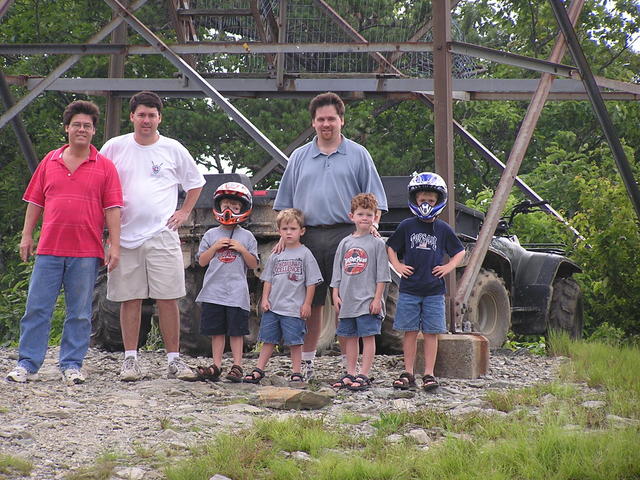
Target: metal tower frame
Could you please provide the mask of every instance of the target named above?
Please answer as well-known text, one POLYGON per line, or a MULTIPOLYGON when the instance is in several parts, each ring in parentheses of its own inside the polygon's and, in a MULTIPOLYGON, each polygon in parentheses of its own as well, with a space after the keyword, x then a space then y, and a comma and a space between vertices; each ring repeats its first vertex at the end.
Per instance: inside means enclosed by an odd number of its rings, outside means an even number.
MULTIPOLYGON (((313 4, 343 35, 346 40, 332 43, 291 43, 287 36, 287 5, 294 0, 248 0, 249 9, 189 9, 190 0, 166 0, 179 42, 168 45, 134 15, 148 1, 103 0, 114 12, 113 18, 84 44, 0 44, 0 54, 61 54, 70 56, 44 78, 0 76, 0 94, 6 110, 0 117, 0 128, 11 122, 31 169, 38 163, 18 114, 45 90, 60 90, 107 95, 107 123, 105 131, 108 136, 117 135, 121 98, 144 89, 154 90, 163 96, 209 97, 253 138, 273 158, 253 177, 254 185, 278 165, 286 166, 288 157, 230 103, 226 97, 256 98, 278 96, 290 97, 307 96, 326 91, 336 91, 348 99, 375 97, 417 100, 434 110, 436 169, 449 185, 454 185, 453 133, 457 132, 484 158, 503 172, 468 265, 457 289, 453 278, 447 287, 456 294, 450 301, 450 330, 456 330, 500 216, 514 183, 534 202, 543 200, 517 174, 544 104, 549 99, 589 99, 603 130, 636 213, 640 218, 640 192, 603 100, 640 100, 640 85, 594 76, 575 34, 574 26, 585 0, 572 0, 568 13, 561 0, 549 0, 561 32, 549 60, 542 60, 452 40, 451 11, 461 0, 432 0, 432 18, 417 28, 415 33, 405 41, 370 42, 325 0, 311 0, 313 4), (453 99, 531 100, 506 165, 453 118, 453 99), (286 68, 287 55, 310 56, 327 52, 334 54, 367 54, 377 63, 377 70, 346 75, 324 75, 320 72, 303 74, 288 72, 286 68), (195 18, 208 15, 220 17, 238 15, 253 18, 260 42, 199 42, 195 18), (231 74, 216 78, 205 78, 196 68, 196 56, 205 54, 259 55, 269 67, 269 75, 261 77, 231 74), (452 78, 453 55, 465 55, 541 72, 541 80, 452 78), (160 54, 179 70, 182 78, 162 79, 123 79, 125 56, 134 55, 160 54), (75 79, 61 77, 85 55, 111 55, 109 78, 75 79), (431 52, 433 57, 433 79, 406 75, 396 64, 401 57, 412 52, 431 52), (15 103, 11 96, 7 84, 25 85, 30 92, 15 103), (146 41, 146 45, 127 44, 127 24, 146 41), (278 16, 268 12, 262 16, 260 8, 265 2, 277 6, 278 16), (567 48, 576 66, 559 64, 567 48), (424 42, 424 33, 433 29, 433 40, 424 42), (111 34, 111 44, 100 43, 111 34)), ((307 128, 285 151, 289 153, 313 132, 307 128)), ((455 225, 455 210, 449 207, 444 214, 448 223, 455 225)), ((13 1, 7 0, 0 6, 0 17, 5 14, 13 1)), ((544 205, 547 211, 566 224, 562 216, 548 205, 544 205)))

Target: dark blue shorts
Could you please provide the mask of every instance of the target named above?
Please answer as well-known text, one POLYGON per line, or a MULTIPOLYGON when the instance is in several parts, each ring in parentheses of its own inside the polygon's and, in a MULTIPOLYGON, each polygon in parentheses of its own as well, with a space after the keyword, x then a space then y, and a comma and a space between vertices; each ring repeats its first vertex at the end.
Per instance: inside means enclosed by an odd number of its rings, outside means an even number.
POLYGON ((300 318, 281 315, 270 311, 265 311, 262 316, 258 338, 258 341, 271 344, 278 344, 282 338, 284 345, 288 346, 297 345, 302 345, 304 342, 304 337, 306 333, 306 322, 300 318))
POLYGON ((357 317, 345 318, 340 318, 336 332, 337 335, 343 337, 366 337, 380 334, 381 332, 382 319, 380 315, 365 314, 357 317))
POLYGON ((249 316, 249 312, 238 307, 233 307, 209 303, 201 303, 201 312, 200 333, 204 335, 214 335, 243 336, 249 334, 248 322, 249 316))

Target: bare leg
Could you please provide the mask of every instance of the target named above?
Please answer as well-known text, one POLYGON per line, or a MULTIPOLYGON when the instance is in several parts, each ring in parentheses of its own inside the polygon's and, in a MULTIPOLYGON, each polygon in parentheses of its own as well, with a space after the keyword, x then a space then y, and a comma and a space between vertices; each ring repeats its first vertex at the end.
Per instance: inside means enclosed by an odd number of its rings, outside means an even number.
POLYGON ((370 370, 373 362, 376 349, 375 341, 375 337, 373 335, 371 336, 362 337, 363 343, 363 347, 362 362, 360 372, 364 375, 369 376, 370 370))
POLYGON ((424 340, 423 344, 424 354, 424 375, 434 375, 434 368, 437 355, 438 345, 438 338, 437 334, 423 334, 424 340))
POLYGON ((302 345, 290 345, 291 364, 291 368, 293 373, 301 373, 301 363, 302 345))
POLYGON ((158 309, 160 329, 167 353, 179 353, 180 327, 180 318, 178 304, 176 299, 163 300, 157 299, 156 302, 158 309))
POLYGON ((257 368, 264 370, 267 364, 273 353, 276 344, 263 343, 259 356, 257 364, 257 368))
POLYGON ((240 335, 241 336, 230 336, 230 345, 232 353, 233 360, 233 364, 241 366, 242 365, 243 343, 244 337, 240 335))
POLYGON ((358 341, 358 337, 342 337, 345 349, 345 353, 347 357, 347 373, 351 375, 355 375, 356 373, 358 354, 359 345, 358 341))
POLYGON ((417 339, 418 331, 405 331, 403 339, 403 350, 405 370, 409 373, 413 374, 416 355, 416 351, 417 347, 416 343, 417 339))
POLYGON ((225 339, 226 341, 225 335, 213 335, 212 338, 212 352, 213 362, 215 366, 222 367, 222 357, 224 352, 225 344, 225 339))
POLYGON ((320 335, 322 325, 323 309, 323 305, 318 305, 316 306, 312 306, 311 310, 311 314, 306 323, 307 328, 307 332, 304 339, 304 343, 302 348, 302 352, 316 352, 318 340, 320 335))
POLYGON ((139 336, 141 321, 141 313, 142 299, 135 299, 122 302, 120 308, 120 323, 124 346, 125 351, 137 350, 138 346, 139 336))

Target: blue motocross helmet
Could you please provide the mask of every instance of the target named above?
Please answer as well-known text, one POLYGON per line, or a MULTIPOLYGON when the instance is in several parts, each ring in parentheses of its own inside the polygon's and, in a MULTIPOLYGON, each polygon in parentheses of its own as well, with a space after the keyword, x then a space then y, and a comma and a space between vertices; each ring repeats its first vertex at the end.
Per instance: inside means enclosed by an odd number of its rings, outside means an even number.
POLYGON ((413 214, 423 220, 428 220, 437 217, 446 206, 448 196, 446 182, 437 174, 429 172, 423 172, 414 176, 408 185, 409 207, 413 214), (431 191, 437 193, 438 197, 437 203, 433 206, 425 202, 418 206, 416 200, 416 194, 420 191, 431 191))

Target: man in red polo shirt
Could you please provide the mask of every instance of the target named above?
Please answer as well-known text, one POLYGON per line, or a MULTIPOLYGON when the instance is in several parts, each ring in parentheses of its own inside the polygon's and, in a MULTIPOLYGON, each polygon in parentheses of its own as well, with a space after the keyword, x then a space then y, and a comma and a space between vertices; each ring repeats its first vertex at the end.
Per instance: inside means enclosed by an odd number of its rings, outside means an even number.
POLYGON ((62 286, 65 293, 66 314, 60 348, 59 365, 64 381, 69 385, 83 383, 82 364, 89 345, 91 328, 92 295, 99 267, 105 262, 109 271, 117 267, 120 254, 120 209, 123 205, 122 189, 115 166, 91 144, 99 114, 98 106, 89 101, 75 101, 68 105, 63 114, 63 123, 69 144, 48 153, 36 170, 22 198, 28 202, 20 247, 20 256, 24 262, 34 253, 33 231, 42 215, 42 225, 35 263, 30 281, 25 314, 20 321, 19 364, 5 377, 9 381, 23 383, 34 379, 43 363, 47 349, 51 318, 62 286), (106 256, 102 240, 105 222, 110 236, 106 256))

